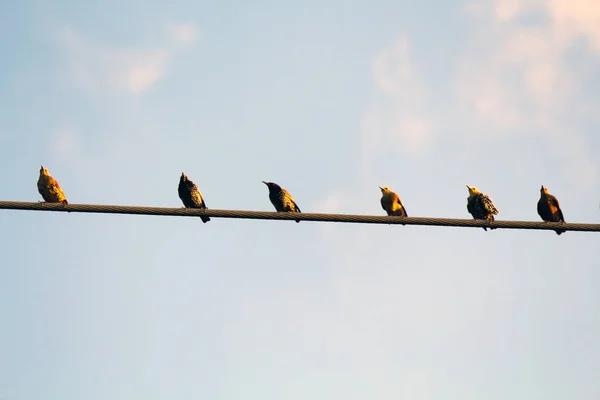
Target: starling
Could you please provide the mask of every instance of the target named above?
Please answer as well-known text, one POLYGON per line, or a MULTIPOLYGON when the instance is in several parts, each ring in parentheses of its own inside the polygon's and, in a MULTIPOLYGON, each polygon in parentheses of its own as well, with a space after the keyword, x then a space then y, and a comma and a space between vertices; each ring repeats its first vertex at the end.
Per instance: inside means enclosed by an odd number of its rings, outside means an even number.
MULTIPOLYGON (((296 212, 301 213, 300 209, 289 192, 275 183, 271 182, 261 181, 268 186, 269 192, 269 198, 271 202, 275 208, 277 212, 296 212)), ((297 220, 295 221, 298 223, 301 221, 297 220)))
MULTIPOLYGON (((179 183, 178 188, 178 192, 179 196, 183 203, 186 208, 197 208, 201 209, 206 210, 207 208, 202 195, 197 186, 193 181, 189 180, 187 176, 182 172, 179 183)), ((208 216, 200 216, 200 217, 204 223, 205 223, 211 220, 208 216)))
POLYGON ((380 201, 382 208, 386 211, 388 216, 397 216, 408 217, 407 212, 400 199, 398 195, 385 186, 379 186, 382 193, 382 196, 380 201))
MULTIPOLYGON (((537 211, 543 221, 548 222, 565 222, 563 214, 558 201, 556 197, 548 193, 548 189, 541 185, 540 194, 540 198, 537 204, 537 211)), ((567 230, 557 229, 555 230, 558 236, 563 233, 567 230)))
MULTIPOLYGON (((474 219, 485 220, 492 222, 494 221, 494 215, 500 214, 498 210, 494 205, 491 199, 488 195, 482 193, 475 187, 467 186, 469 194, 467 205, 467 209, 474 219)), ((487 231, 486 227, 482 228, 487 231)))
POLYGON ((39 172, 39 176, 37 184, 38 190, 45 202, 54 203, 62 203, 67 206, 68 202, 64 193, 58 182, 51 176, 49 174, 47 169, 42 165, 39 172))

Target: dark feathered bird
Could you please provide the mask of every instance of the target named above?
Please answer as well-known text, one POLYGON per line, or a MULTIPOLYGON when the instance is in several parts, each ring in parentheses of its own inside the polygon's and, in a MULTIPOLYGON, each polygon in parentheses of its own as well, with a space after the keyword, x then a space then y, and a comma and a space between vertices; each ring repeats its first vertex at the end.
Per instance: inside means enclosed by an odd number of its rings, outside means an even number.
MULTIPOLYGON (((300 209, 293 198, 289 192, 275 183, 271 182, 261 181, 268 187, 269 191, 269 198, 271 202, 275 208, 277 212, 296 212, 301 213, 300 209)), ((297 220, 295 221, 298 223, 301 221, 297 220)))
MULTIPOLYGON (((205 202, 202 195, 197 186, 193 181, 189 180, 187 176, 182 172, 180 179, 178 188, 178 192, 179 196, 183 203, 186 208, 192 208, 207 209, 205 202)), ((211 220, 208 216, 200 216, 200 217, 204 223, 205 223, 211 220)))
POLYGON ((48 171, 42 164, 39 173, 39 177, 37 183, 38 191, 41 195, 45 202, 54 203, 62 203, 65 205, 69 204, 62 189, 58 183, 53 177, 49 175, 48 171))
MULTIPOLYGON (((483 220, 494 221, 494 215, 500 214, 498 210, 494 205, 491 199, 488 195, 482 193, 477 188, 466 185, 469 191, 469 195, 467 205, 468 212, 472 215, 474 219, 483 220)), ((486 227, 482 228, 487 231, 486 227)))
MULTIPOLYGON (((558 201, 556 197, 550 194, 545 186, 541 186, 540 193, 540 198, 537 204, 537 211, 543 221, 548 222, 565 222, 563 214, 558 201)), ((559 235, 567 231, 566 230, 556 229, 556 233, 559 235)))
POLYGON ((400 199, 398 195, 385 186, 379 186, 382 193, 382 196, 380 201, 382 208, 386 211, 388 216, 397 216, 408 217, 407 212, 400 199))

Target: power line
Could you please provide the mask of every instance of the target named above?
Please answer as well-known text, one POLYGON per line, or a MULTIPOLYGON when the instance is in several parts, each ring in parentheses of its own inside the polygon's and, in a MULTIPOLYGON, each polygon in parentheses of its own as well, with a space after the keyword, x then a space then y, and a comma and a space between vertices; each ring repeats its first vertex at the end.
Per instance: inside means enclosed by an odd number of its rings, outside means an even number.
POLYGON ((572 223, 549 223, 533 221, 512 221, 498 220, 492 223, 480 220, 419 217, 407 217, 364 215, 338 214, 296 213, 283 213, 262 211, 230 210, 209 209, 205 210, 196 209, 152 207, 109 205, 75 204, 64 205, 59 203, 0 201, 0 209, 87 213, 118 214, 197 217, 201 215, 206 215, 212 218, 231 218, 273 220, 332 222, 382 224, 420 225, 430 226, 467 227, 492 227, 502 229, 519 229, 552 230, 559 228, 567 231, 600 232, 600 224, 572 223))

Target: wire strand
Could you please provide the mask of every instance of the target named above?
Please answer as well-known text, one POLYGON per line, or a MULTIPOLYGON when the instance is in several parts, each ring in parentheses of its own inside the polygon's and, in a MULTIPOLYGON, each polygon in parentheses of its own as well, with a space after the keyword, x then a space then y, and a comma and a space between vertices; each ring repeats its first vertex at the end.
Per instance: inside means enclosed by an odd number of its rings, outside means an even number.
POLYGON ((17 210, 89 213, 141 215, 198 217, 204 215, 213 218, 229 218, 248 219, 329 222, 414 225, 481 228, 551 230, 560 229, 568 231, 593 232, 600 232, 600 224, 574 223, 549 223, 533 221, 513 221, 499 220, 492 222, 470 219, 460 219, 417 217, 379 216, 371 215, 335 214, 307 213, 284 213, 260 211, 208 209, 204 211, 200 209, 170 208, 114 205, 73 204, 65 205, 58 203, 0 201, 0 209, 17 210))

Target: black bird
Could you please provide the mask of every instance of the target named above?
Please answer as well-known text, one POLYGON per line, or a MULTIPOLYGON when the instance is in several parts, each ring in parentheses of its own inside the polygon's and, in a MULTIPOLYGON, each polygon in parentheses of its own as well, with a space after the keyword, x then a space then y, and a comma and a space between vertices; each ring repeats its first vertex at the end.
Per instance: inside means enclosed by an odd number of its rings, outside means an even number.
MULTIPOLYGON (((489 196, 481 192, 475 187, 467 186, 469 194, 467 205, 467 209, 474 219, 483 220, 494 221, 494 216, 500 213, 493 203, 489 196)), ((487 231, 486 227, 482 228, 487 231)), ((493 230, 497 228, 489 228, 493 230)))
MULTIPOLYGON (((268 187, 269 191, 269 198, 271 202, 275 208, 277 212, 296 212, 301 213, 300 209, 289 192, 275 183, 271 182, 261 181, 268 187)), ((298 223, 301 221, 297 220, 295 221, 298 223)))
MULTIPOLYGON (((192 208, 207 209, 207 208, 202 195, 197 186, 193 181, 189 180, 187 176, 182 172, 180 179, 178 188, 178 192, 179 196, 183 203, 186 208, 192 208)), ((207 216, 200 216, 200 217, 204 223, 209 222, 210 218, 207 216)))
MULTIPOLYGON (((537 209, 538 213, 542 219, 546 222, 565 222, 563 214, 558 201, 556 197, 550 194, 545 186, 541 186, 540 193, 540 198, 537 204, 537 209)), ((567 231, 566 230, 556 229, 555 232, 559 235, 567 231)))

